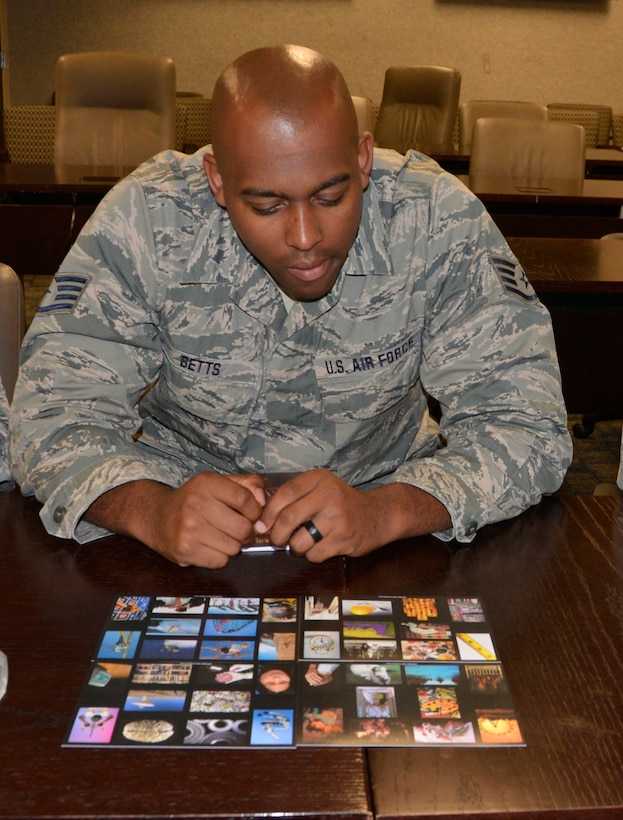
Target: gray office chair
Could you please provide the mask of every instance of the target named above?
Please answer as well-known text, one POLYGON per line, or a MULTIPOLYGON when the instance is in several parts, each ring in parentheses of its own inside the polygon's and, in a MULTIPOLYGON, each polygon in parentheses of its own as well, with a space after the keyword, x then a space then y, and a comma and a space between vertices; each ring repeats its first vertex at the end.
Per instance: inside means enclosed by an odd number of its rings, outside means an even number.
POLYGON ((502 117, 492 118, 478 118, 473 126, 469 173, 471 177, 481 176, 536 180, 541 179, 564 179, 583 180, 585 173, 585 132, 582 126, 564 122, 556 122, 502 117))
POLYGON ((417 65, 413 66, 392 66, 386 70, 381 103, 374 133, 375 143, 381 148, 392 148, 402 153, 412 148, 426 152, 451 145, 458 109, 461 80, 461 73, 454 68, 441 66, 417 65))
POLYGON ((471 146, 473 126, 476 119, 484 117, 507 117, 533 119, 544 121, 548 120, 548 111, 546 106, 530 102, 505 100, 472 100, 459 105, 459 144, 462 150, 469 151, 471 146))
POLYGON ((12 268, 0 262, 0 375, 8 400, 11 401, 18 372, 19 354, 25 328, 24 294, 22 284, 18 276, 12 268))
POLYGON ((60 164, 72 164, 121 166, 135 166, 162 150, 176 147, 176 86, 175 65, 171 58, 120 52, 90 52, 64 55, 57 60, 56 69, 54 162, 60 164))

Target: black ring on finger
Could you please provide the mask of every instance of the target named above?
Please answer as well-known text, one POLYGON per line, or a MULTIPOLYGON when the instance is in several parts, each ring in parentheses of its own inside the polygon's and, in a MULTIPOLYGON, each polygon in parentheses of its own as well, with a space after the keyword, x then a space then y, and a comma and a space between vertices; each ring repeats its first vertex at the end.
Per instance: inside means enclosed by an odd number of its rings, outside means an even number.
POLYGON ((315 525, 311 519, 307 521, 300 525, 305 528, 315 543, 320 542, 324 537, 315 525))

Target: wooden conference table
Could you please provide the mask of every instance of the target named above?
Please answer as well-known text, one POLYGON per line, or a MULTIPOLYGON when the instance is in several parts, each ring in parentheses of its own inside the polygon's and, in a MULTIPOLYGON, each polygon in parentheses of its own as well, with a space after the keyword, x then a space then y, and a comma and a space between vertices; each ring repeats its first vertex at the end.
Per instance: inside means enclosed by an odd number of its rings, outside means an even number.
POLYGON ((531 237, 509 237, 508 241, 535 289, 551 313, 562 376, 563 390, 568 411, 572 413, 617 415, 623 418, 623 358, 621 354, 623 319, 623 241, 613 240, 531 237))
POLYGON ((102 195, 121 179, 133 170, 134 166, 120 166, 29 164, 0 163, 0 192, 9 192, 21 194, 69 194, 73 195, 90 194, 102 195))
MULTIPOLYGON (((14 267, 20 276, 54 273, 84 224, 106 192, 132 169, 128 167, 30 165, 0 163, 0 256, 2 261, 14 267)), ((605 233, 622 230, 623 179, 589 179, 571 188, 564 182, 554 185, 550 180, 545 186, 533 181, 527 185, 520 182, 485 179, 471 180, 467 174, 458 176, 481 198, 506 236, 576 236, 597 238, 605 233)))
MULTIPOLYGON (((623 147, 616 146, 588 147, 585 154, 585 176, 594 178, 615 179, 623 177, 623 147)), ((470 152, 470 147, 453 145, 447 146, 441 146, 431 148, 430 155, 443 167, 455 174, 469 174, 470 152)))
POLYGON ((507 237, 507 242, 520 261, 531 283, 539 294, 562 293, 588 296, 596 294, 612 295, 623 294, 623 241, 577 238, 524 237, 507 237))
POLYGON ((0 706, 0 818, 120 817, 219 818, 286 816, 364 820, 415 817, 474 818, 623 817, 623 651, 620 632, 623 597, 623 500, 612 497, 552 497, 514 520, 484 528, 470 547, 458 550, 431 537, 396 543, 360 560, 335 559, 316 567, 287 553, 244 554, 218 572, 177 568, 127 537, 113 537, 85 546, 48 537, 38 519, 38 504, 15 493, 0 494, 0 646, 9 657, 9 689, 0 706), (329 592, 368 595, 480 596, 485 602, 527 743, 525 748, 328 749, 266 750, 153 750, 60 748, 94 646, 115 595, 131 591, 152 594, 282 595, 329 592))
POLYGON ((598 238, 607 233, 623 231, 623 179, 599 179, 589 178, 577 181, 561 179, 519 179, 465 175, 457 176, 481 200, 504 235, 509 236, 533 236, 598 238))
POLYGON ((125 166, 65 166, 0 163, 0 260, 14 268, 20 276, 33 275, 53 275, 83 226, 105 193, 133 168, 125 166))

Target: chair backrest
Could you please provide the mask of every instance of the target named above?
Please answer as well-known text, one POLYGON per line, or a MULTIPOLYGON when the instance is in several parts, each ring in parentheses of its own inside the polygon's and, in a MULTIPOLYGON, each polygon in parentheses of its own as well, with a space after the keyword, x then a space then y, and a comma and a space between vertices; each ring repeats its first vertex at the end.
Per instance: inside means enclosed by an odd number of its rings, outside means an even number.
POLYGON ((547 106, 550 120, 558 120, 583 125, 586 131, 586 141, 587 147, 592 147, 609 144, 612 128, 612 107, 604 105, 575 103, 551 103, 547 106), (596 126, 596 132, 592 131, 596 126), (597 121, 595 126, 595 117, 597 121))
POLYGON ((585 134, 582 126, 569 123, 510 118, 477 118, 473 128, 470 162, 470 176, 486 176, 528 179, 583 179, 585 171, 585 134))
POLYGON ((508 117, 533 119, 544 121, 548 120, 548 111, 546 106, 530 102, 499 100, 472 100, 459 105, 459 142, 461 149, 468 150, 471 146, 473 126, 476 119, 484 117, 508 117))
POLYGON ((359 134, 366 132, 373 133, 373 126, 372 103, 369 98, 360 96, 352 96, 358 123, 359 134))
POLYGON ((211 139, 211 117, 212 99, 201 96, 178 97, 178 107, 181 103, 187 111, 183 145, 182 150, 188 153, 193 152, 199 148, 210 143, 211 139))
POLYGON ((623 146, 623 113, 614 113, 612 119, 612 124, 613 144, 620 147, 623 146))
POLYGON ((55 102, 56 111, 54 161, 61 164, 136 165, 162 150, 175 147, 176 127, 175 64, 171 58, 121 52, 89 52, 63 55, 57 60, 55 102))
POLYGON ((12 268, 0 262, 0 375, 8 400, 11 401, 17 376, 20 350, 25 328, 25 315, 23 286, 18 276, 12 268))
POLYGON ((461 73, 452 67, 419 65, 415 66, 393 66, 386 69, 382 99, 374 134, 376 144, 380 147, 391 148, 403 153, 412 148, 426 152, 450 145, 457 116, 461 81, 461 73))
POLYGON ((11 106, 4 109, 4 119, 6 142, 11 164, 52 164, 54 152, 55 111, 54 105, 34 105, 32 106, 11 106))

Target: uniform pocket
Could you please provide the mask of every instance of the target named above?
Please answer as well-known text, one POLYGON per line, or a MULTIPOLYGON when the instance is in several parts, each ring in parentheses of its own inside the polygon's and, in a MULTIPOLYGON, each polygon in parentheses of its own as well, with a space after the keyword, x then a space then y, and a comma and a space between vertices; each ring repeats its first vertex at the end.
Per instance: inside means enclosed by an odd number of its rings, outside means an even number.
POLYGON ((165 389, 173 403, 193 415, 216 424, 238 425, 247 424, 250 413, 257 400, 261 378, 259 364, 242 360, 192 356, 176 351, 168 350, 166 354, 158 390, 165 389))
POLYGON ((419 347, 412 335, 406 341, 383 347, 378 351, 350 356, 342 354, 338 357, 316 359, 315 370, 325 417, 336 423, 368 419, 381 415, 408 397, 411 388, 418 382, 419 347))

